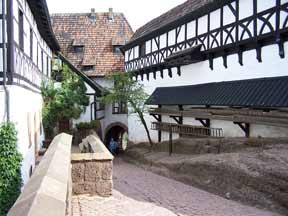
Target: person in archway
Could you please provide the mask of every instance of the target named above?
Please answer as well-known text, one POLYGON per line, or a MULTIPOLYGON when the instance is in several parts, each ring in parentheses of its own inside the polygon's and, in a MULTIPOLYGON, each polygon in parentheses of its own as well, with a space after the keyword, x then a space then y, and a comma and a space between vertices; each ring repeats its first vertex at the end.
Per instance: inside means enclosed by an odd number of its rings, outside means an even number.
POLYGON ((115 155, 117 146, 117 141, 116 143, 112 137, 109 144, 109 149, 112 154, 115 155))

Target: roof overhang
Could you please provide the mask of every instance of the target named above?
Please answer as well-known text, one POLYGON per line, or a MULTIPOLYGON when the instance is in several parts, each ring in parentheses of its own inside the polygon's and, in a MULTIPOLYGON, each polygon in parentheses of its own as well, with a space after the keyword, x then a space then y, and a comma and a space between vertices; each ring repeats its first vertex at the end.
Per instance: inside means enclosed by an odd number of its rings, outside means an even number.
POLYGON ((28 3, 31 10, 36 21, 39 32, 42 37, 47 43, 51 49, 55 52, 59 51, 60 47, 56 38, 53 31, 51 23, 49 11, 47 5, 46 0, 27 0, 28 3))
POLYGON ((182 105, 209 106, 247 107, 250 108, 288 108, 288 75, 283 77, 278 77, 264 78, 244 80, 202 84, 189 86, 167 87, 156 88, 156 89, 146 102, 147 105, 165 105, 169 106, 182 105))
POLYGON ((218 0, 207 4, 192 12, 179 18, 174 21, 167 24, 151 32, 148 31, 148 32, 141 36, 137 38, 135 38, 131 40, 123 46, 121 48, 124 52, 129 49, 132 48, 141 42, 149 40, 155 37, 170 31, 171 30, 179 26, 189 22, 208 13, 217 9, 233 1, 234 0, 218 0))

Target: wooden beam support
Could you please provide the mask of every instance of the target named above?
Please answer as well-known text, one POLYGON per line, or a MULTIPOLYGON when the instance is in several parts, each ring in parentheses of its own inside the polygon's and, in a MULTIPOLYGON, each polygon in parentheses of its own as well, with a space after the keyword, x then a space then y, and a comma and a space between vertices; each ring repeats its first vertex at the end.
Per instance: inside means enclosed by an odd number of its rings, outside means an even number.
POLYGON ((146 75, 148 82, 150 78, 149 76, 149 72, 147 72, 146 75))
POLYGON ((210 128, 211 124, 210 119, 207 119, 195 118, 195 120, 200 121, 200 122, 204 127, 209 128, 210 128))
POLYGON ((177 66, 177 72, 178 76, 181 76, 181 67, 179 66, 177 66))
POLYGON ((235 122, 233 123, 237 125, 244 131, 245 135, 245 137, 248 138, 250 137, 250 124, 249 123, 235 122))
POLYGON ((156 81, 156 71, 153 71, 153 77, 156 81))
MULTIPOLYGON (((162 132, 160 129, 158 132, 158 142, 160 143, 162 140, 162 132)), ((159 118, 158 122, 161 123, 162 121, 162 115, 157 116, 159 117, 159 118)), ((160 109, 163 107, 160 105, 158 105, 158 108, 160 109)))
POLYGON ((168 68, 168 75, 171 79, 172 77, 172 69, 170 68, 168 68))
POLYGON ((183 119, 181 119, 181 116, 168 116, 171 118, 175 120, 177 124, 183 124, 183 119))
POLYGON ((164 78, 163 69, 160 70, 160 75, 162 79, 164 78))
POLYGON ((160 116, 162 115, 150 114, 151 116, 155 118, 159 123, 161 119, 160 116))

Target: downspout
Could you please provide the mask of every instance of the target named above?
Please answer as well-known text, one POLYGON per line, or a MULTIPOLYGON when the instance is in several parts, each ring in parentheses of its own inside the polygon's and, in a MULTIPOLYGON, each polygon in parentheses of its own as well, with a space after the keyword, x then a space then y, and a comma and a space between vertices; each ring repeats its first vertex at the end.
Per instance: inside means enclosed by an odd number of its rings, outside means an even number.
POLYGON ((3 52, 3 84, 5 95, 5 101, 4 106, 6 114, 6 121, 9 122, 10 120, 10 104, 9 91, 7 87, 7 53, 6 34, 6 21, 7 17, 5 11, 6 13, 5 7, 6 9, 6 0, 2 0, 2 34, 3 52))

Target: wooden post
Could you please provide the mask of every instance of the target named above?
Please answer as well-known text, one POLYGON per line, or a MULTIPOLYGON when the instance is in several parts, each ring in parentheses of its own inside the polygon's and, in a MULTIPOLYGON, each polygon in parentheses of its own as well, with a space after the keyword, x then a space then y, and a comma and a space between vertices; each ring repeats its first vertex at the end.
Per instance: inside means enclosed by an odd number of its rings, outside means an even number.
MULTIPOLYGON (((162 140, 162 134, 161 130, 158 130, 158 142, 160 143, 162 140)), ((159 120, 158 121, 161 125, 162 119, 162 115, 159 115, 159 120)), ((158 107, 160 110, 162 106, 160 105, 158 105, 158 107)))
POLYGON ((169 129, 169 155, 171 156, 173 150, 172 147, 173 144, 172 139, 172 127, 170 124, 169 129))

